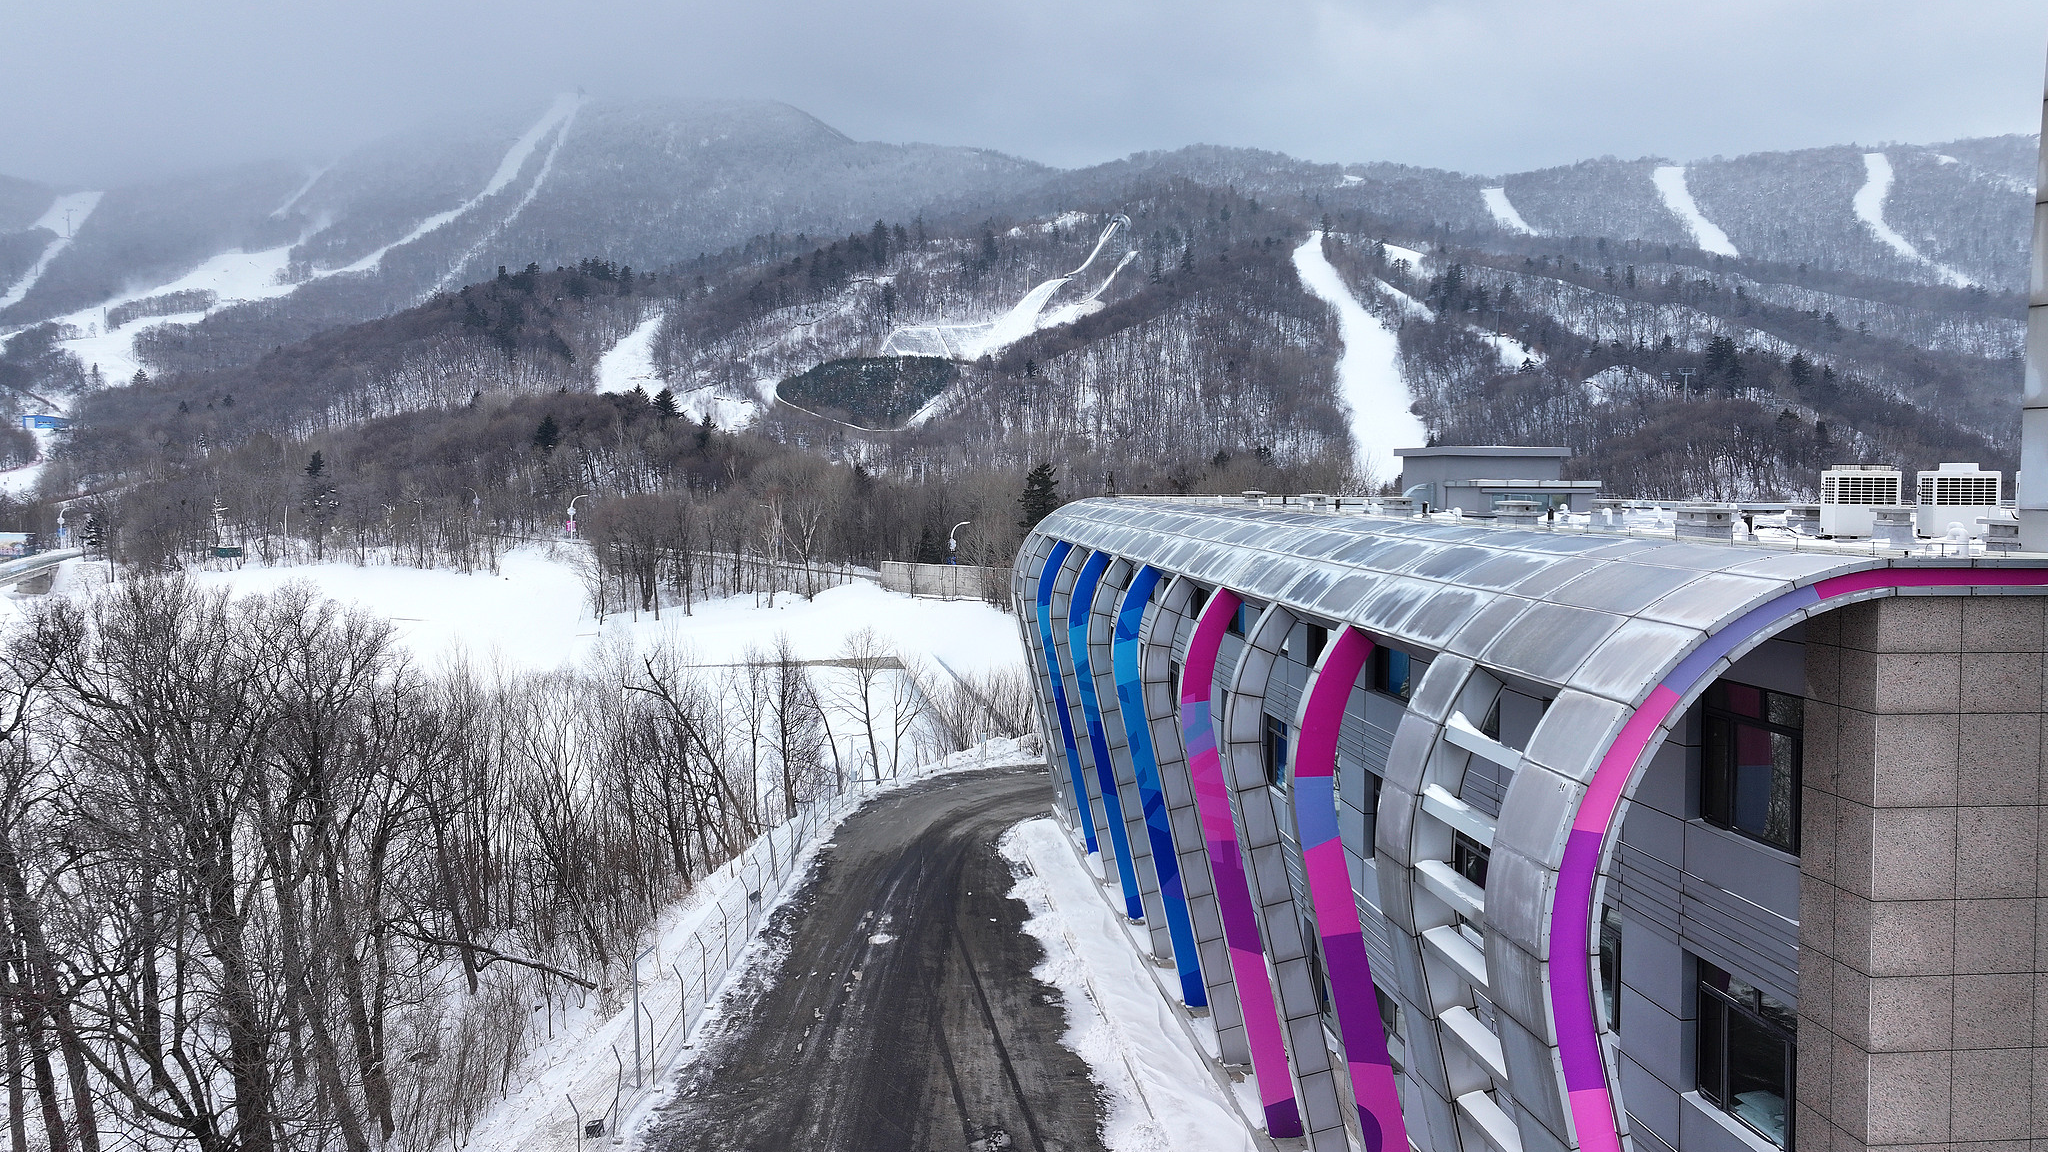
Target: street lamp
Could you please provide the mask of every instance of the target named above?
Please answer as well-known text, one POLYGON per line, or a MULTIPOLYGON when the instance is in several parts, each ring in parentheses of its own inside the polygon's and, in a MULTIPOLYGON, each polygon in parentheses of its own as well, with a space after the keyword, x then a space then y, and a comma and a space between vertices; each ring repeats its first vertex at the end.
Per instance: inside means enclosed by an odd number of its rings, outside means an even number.
POLYGON ((962 521, 957 523, 949 530, 948 549, 948 564, 957 566, 957 533, 960 528, 968 525, 972 521, 962 521))
POLYGON ((572 536, 576 535, 575 504, 583 498, 588 498, 590 494, 585 493, 572 498, 567 510, 567 519, 565 527, 565 535, 572 536))

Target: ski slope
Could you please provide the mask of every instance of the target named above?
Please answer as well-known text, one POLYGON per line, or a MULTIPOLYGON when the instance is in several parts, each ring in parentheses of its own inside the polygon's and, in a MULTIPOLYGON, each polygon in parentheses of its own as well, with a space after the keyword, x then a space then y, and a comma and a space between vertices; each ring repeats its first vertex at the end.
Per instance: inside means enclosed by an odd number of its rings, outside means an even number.
POLYGON ((341 273, 359 273, 375 270, 389 251, 413 242, 467 215, 483 202, 508 187, 551 131, 557 133, 556 147, 581 102, 577 95, 560 96, 541 118, 514 142, 482 190, 462 204, 426 218, 400 239, 377 249, 352 264, 334 271, 341 273))
POLYGON ((892 330, 877 353, 882 356, 934 356, 970 360, 994 354, 1038 330, 1066 324, 1100 309, 1098 297, 1135 257, 1135 250, 1127 251, 1100 285, 1083 299, 1046 312, 1047 303, 1060 288, 1084 274, 1119 231, 1127 231, 1131 223, 1126 215, 1116 214, 1104 228, 1087 257, 1074 270, 1034 285, 1016 305, 994 320, 971 324, 938 324, 908 325, 892 330))
POLYGON ((1882 242, 1904 258, 1933 270, 1949 286, 1961 288, 1974 287, 1976 282, 1955 269, 1943 265, 1924 255, 1916 247, 1888 225, 1884 217, 1884 207, 1894 180, 1894 171, 1888 158, 1882 151, 1864 154, 1866 181, 1853 197, 1852 205, 1857 218, 1882 242))
POLYGON ((599 393, 621 393, 639 389, 653 397, 664 386, 653 362, 653 345, 664 314, 656 312, 643 320, 601 356, 596 367, 595 391, 599 393))
POLYGON ((104 194, 95 190, 59 196, 52 205, 31 227, 47 229, 56 235, 21 279, 0 296, 0 311, 20 302, 33 287, 57 256, 69 245, 77 230, 91 214, 104 194))
POLYGON ((1482 196, 1488 210, 1498 224, 1509 231, 1531 236, 1540 235, 1538 231, 1528 224, 1509 200, 1503 186, 1482 189, 1482 196))
POLYGON ((1693 198, 1686 183, 1686 169, 1682 166, 1660 166, 1653 172, 1653 181, 1667 209, 1685 225, 1700 249, 1711 254, 1733 257, 1739 256, 1739 252, 1722 229, 1706 218, 1693 198))
POLYGON ((1402 375, 1400 352, 1396 335, 1358 302, 1322 251, 1322 231, 1313 231, 1293 255, 1293 262, 1304 288, 1336 311, 1343 348, 1337 364, 1339 397, 1350 410, 1352 435, 1358 460, 1376 478, 1387 478, 1400 470, 1394 449, 1424 446, 1427 437, 1421 421, 1410 410, 1412 399, 1402 375))

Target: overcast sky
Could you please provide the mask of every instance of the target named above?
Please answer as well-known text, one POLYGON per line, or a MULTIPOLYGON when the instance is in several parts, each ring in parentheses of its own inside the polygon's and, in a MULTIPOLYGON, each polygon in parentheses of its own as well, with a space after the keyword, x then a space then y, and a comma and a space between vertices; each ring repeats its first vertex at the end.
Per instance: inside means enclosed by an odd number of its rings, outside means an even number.
POLYGON ((318 161, 385 132, 481 109, 533 103, 581 85, 592 95, 766 96, 791 102, 858 138, 984 146, 1067 167, 1197 142, 1265 147, 1320 161, 1392 160, 1494 174, 1606 154, 1684 158, 1845 142, 1925 141, 2037 129, 2048 14, 2041 0, 1412 0, 668 0, 347 0, 0 0, 0 173, 89 184, 283 154, 318 161))

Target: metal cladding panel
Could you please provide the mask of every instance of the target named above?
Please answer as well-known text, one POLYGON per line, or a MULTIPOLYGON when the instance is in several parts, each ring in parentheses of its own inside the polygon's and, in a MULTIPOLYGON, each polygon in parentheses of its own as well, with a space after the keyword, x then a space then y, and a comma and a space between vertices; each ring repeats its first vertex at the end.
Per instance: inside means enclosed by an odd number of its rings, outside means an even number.
POLYGON ((1551 597, 1558 603, 1622 614, 1633 614, 1699 576, 1697 572, 1646 565, 1607 562, 1557 588, 1551 597))
MULTIPOLYGON (((1431 721, 1442 721, 1449 715, 1454 702, 1462 691, 1474 666, 1472 661, 1461 656, 1445 654, 1436 657, 1413 690, 1407 710, 1431 721)), ((1410 786, 1419 789, 1420 783, 1410 786)))
POLYGON ((1630 708, 1613 700, 1572 689, 1565 689, 1555 698, 1532 734, 1524 754, 1526 760, 1543 766, 1582 783, 1590 779, 1601 754, 1628 716, 1630 708))
POLYGON ((1565 846, 1570 820, 1586 790, 1583 784, 1526 761, 1509 785, 1496 826, 1494 843, 1555 869, 1565 846))
POLYGON ((1709 632, 1742 614, 1753 606, 1787 590, 1790 586, 1786 581, 1721 573, 1703 576, 1654 602, 1636 614, 1643 618, 1709 632))
POLYGON ((1550 1011, 1550 991, 1548 970, 1542 961, 1498 934, 1489 934, 1486 940, 1485 955, 1489 981, 1488 995, 1497 1012, 1509 1015, 1547 1043, 1554 1043, 1550 1011))
POLYGON ((1837 574, 1844 569, 1843 556, 1811 553, 1788 552, 1762 555, 1727 566, 1722 571, 1729 575, 1752 576, 1801 584, 1825 575, 1837 574))
POLYGON ((1512 596, 1502 595, 1481 606, 1454 636, 1445 651, 1468 657, 1478 657, 1521 615, 1532 605, 1532 601, 1512 596))
POLYGON ((1616 615, 1552 603, 1538 603, 1520 616, 1486 647, 1480 658, 1481 665, 1504 669, 1545 683, 1560 685, 1567 683, 1571 675, 1592 651, 1622 624, 1623 618, 1616 615))
POLYGON ((1639 701, 1699 635, 1698 630, 1641 619, 1626 620, 1579 667, 1571 682, 1581 690, 1632 704, 1639 701))

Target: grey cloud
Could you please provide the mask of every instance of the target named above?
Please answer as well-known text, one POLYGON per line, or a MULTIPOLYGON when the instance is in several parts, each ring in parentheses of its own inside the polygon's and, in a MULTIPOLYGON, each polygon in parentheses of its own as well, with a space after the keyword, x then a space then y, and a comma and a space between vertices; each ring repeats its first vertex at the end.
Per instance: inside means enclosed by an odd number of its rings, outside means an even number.
POLYGON ((0 172, 70 182, 101 182, 282 154, 318 160, 387 131, 526 102, 581 85, 597 96, 660 94, 783 98, 859 138, 978 145, 1067 166, 1196 142, 1266 147, 1320 160, 1393 160, 1483 172, 1510 171, 1602 154, 1692 157, 1849 141, 1924 140, 2031 129, 2048 21, 2036 0, 1978 0, 1966 6, 1892 0, 1576 0, 1283 0, 967 3, 926 0, 778 0, 741 4, 497 0, 493 3, 193 1, 174 5, 106 0, 0 0, 0 172))

